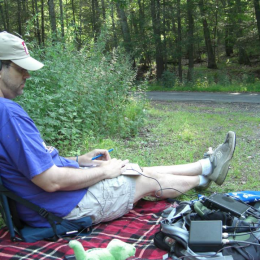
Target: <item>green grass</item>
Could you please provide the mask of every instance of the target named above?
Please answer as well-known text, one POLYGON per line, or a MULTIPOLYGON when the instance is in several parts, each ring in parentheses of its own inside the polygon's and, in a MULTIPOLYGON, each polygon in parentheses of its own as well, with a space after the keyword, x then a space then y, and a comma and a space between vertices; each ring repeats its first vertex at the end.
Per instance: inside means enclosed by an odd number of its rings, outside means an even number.
POLYGON ((207 63, 196 64, 194 68, 193 78, 193 82, 187 82, 187 73, 188 69, 187 66, 183 66, 183 79, 181 83, 175 68, 170 67, 164 73, 159 81, 151 80, 148 85, 148 90, 153 91, 188 91, 211 92, 260 92, 260 78, 259 76, 260 68, 258 65, 252 66, 240 66, 232 63, 228 64, 223 60, 222 63, 218 63, 218 69, 215 70, 206 68, 207 63))
MULTIPOLYGON (((260 181, 259 167, 260 159, 259 145, 260 122, 260 105, 218 103, 189 103, 167 102, 152 102, 147 109, 147 121, 145 126, 136 138, 128 139, 112 139, 102 140, 101 146, 107 148, 115 147, 115 151, 111 155, 118 158, 126 159, 144 166, 179 164, 192 162, 201 159, 208 147, 214 147, 223 142, 227 132, 231 130, 237 133, 237 144, 236 149, 226 181, 222 186, 212 185, 208 193, 215 192, 228 192, 242 190, 258 190, 260 181)), ((98 143, 93 144, 89 143, 89 148, 99 147, 98 143)), ((194 194, 193 190, 188 194, 194 194)))
MULTIPOLYGON (((193 162, 202 158, 203 154, 210 146, 214 148, 219 144, 223 142, 227 132, 230 130, 235 131, 237 136, 237 144, 235 152, 227 178, 224 184, 220 186, 213 184, 205 195, 215 192, 228 192, 242 190, 259 190, 260 178, 260 145, 259 141, 260 127, 260 104, 215 103, 169 102, 152 102, 147 105, 145 113, 147 114, 145 126, 141 130, 136 137, 123 139, 121 138, 90 138, 79 148, 81 152, 90 150, 98 147, 107 149, 114 148, 114 150, 111 154, 112 157, 126 159, 144 166, 179 164, 193 162)), ((195 191, 191 190, 187 196, 181 196, 180 199, 185 200, 189 200, 194 198, 195 191)))
POLYGON ((250 83, 245 83, 233 82, 235 83, 225 85, 221 84, 214 83, 203 80, 205 81, 200 81, 193 83, 186 83, 174 85, 173 87, 165 87, 162 82, 150 83, 148 86, 147 90, 150 91, 184 91, 203 92, 227 92, 231 93, 256 92, 260 92, 260 82, 250 83))

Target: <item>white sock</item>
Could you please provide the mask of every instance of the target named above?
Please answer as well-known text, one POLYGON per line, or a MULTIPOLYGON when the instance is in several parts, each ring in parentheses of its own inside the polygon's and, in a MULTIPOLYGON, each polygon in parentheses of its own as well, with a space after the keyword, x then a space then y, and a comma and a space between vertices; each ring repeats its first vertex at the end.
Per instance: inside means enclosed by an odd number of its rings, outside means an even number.
POLYGON ((207 176, 211 174, 212 172, 212 165, 209 159, 210 158, 205 158, 207 159, 202 159, 198 161, 201 163, 202 169, 202 174, 203 176, 207 176))
POLYGON ((199 181, 200 181, 198 186, 202 186, 208 183, 209 181, 210 180, 206 177, 202 175, 199 175, 199 181))

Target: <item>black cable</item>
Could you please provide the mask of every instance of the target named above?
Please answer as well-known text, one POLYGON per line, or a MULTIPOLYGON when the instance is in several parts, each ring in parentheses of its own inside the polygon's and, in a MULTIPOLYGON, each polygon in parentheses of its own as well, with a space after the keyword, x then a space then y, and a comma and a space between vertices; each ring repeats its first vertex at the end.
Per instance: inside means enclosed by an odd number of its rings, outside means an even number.
MULTIPOLYGON (((233 234, 235 233, 228 233, 228 236, 242 236, 246 234, 250 234, 255 235, 252 233, 255 233, 260 232, 259 230, 255 230, 255 231, 246 232, 238 233, 233 234)), ((255 238, 258 240, 256 237, 255 238)))
POLYGON ((131 169, 127 169, 125 170, 130 170, 134 171, 147 178, 149 178, 155 180, 158 184, 160 188, 160 189, 155 192, 155 196, 158 198, 162 197, 163 195, 163 191, 166 190, 174 190, 178 192, 183 195, 190 197, 197 196, 197 194, 193 194, 189 195, 174 188, 162 188, 161 185, 157 179, 146 175, 141 172, 138 171, 132 168, 131 169), (158 196, 158 192, 161 192, 160 196, 159 194, 158 196))
POLYGON ((251 242, 247 241, 243 241, 237 240, 238 241, 234 240, 229 240, 228 244, 229 243, 233 244, 236 243, 242 243, 250 245, 253 245, 260 246, 260 244, 258 243, 251 242))
MULTIPOLYGON (((238 228, 251 228, 253 227, 247 226, 235 226, 237 227, 227 226, 226 225, 226 228, 224 224, 223 229, 228 229, 233 228, 237 229, 238 228)), ((258 228, 259 225, 258 223, 258 226, 254 227, 257 228, 258 228)), ((254 224, 253 222, 252 224, 254 224)))
POLYGON ((251 226, 250 229, 250 230, 253 237, 259 242, 259 239, 256 237, 254 233, 256 232, 260 232, 256 230, 254 231, 251 230, 251 226))
POLYGON ((203 257, 208 258, 216 257, 218 253, 219 253, 225 249, 230 248, 244 248, 249 246, 251 245, 247 245, 243 246, 227 246, 222 248, 215 253, 216 254, 210 255, 198 254, 195 256, 190 256, 192 255, 186 256, 182 256, 175 259, 181 259, 185 260, 183 259, 190 257, 188 258, 193 258, 195 259, 199 257, 203 257))
MULTIPOLYGON (((134 171, 143 176, 147 178, 149 178, 155 180, 158 184, 160 188, 161 193, 162 193, 162 189, 163 190, 161 186, 161 185, 157 179, 146 175, 141 172, 140 172, 136 170, 131 167, 131 169, 125 169, 128 170, 134 171)), ((158 197, 157 195, 156 197, 158 197)))

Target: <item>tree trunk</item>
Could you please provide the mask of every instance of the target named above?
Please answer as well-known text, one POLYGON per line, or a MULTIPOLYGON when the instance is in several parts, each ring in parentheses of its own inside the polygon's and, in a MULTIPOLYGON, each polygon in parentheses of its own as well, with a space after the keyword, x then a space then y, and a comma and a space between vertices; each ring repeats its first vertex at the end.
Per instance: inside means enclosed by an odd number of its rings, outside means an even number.
POLYGON ((181 17, 180 4, 180 0, 177 0, 177 14, 178 26, 178 30, 177 45, 178 61, 178 71, 180 82, 182 82, 182 50, 181 43, 182 37, 181 32, 182 34, 181 21, 181 17))
POLYGON ((254 5, 256 18, 257 24, 258 34, 259 40, 260 42, 260 11, 259 0, 254 0, 254 5))
POLYGON ((104 0, 101 0, 102 12, 103 23, 106 19, 106 8, 104 0))
MULTIPOLYGON (((169 30, 171 30, 172 34, 176 36, 176 35, 178 35, 178 30, 176 26, 176 22, 177 14, 175 12, 176 8, 171 5, 170 4, 169 11, 171 14, 171 22, 169 26, 170 26, 169 30)), ((172 62, 174 67, 178 62, 176 60, 177 55, 176 54, 176 37, 175 38, 175 39, 171 41, 169 41, 169 50, 171 50, 171 55, 173 58, 172 62)), ((178 21, 177 22, 178 24, 178 21)))
POLYGON ((227 5, 225 1, 223 1, 223 6, 226 11, 227 20, 225 24, 225 41, 224 39, 225 44, 225 48, 226 56, 229 57, 233 54, 234 50, 233 52, 235 41, 234 31, 235 23, 235 13, 234 9, 231 4, 230 0, 228 0, 227 3, 227 5))
POLYGON ((41 0, 41 29, 42 41, 43 46, 45 42, 45 30, 44 15, 44 0, 41 0))
POLYGON ((63 9, 63 4, 62 0, 59 0, 60 10, 60 18, 61 30, 61 34, 64 39, 65 33, 64 28, 64 24, 63 9))
POLYGON ((116 4, 118 17, 120 22, 122 32, 124 43, 125 48, 128 53, 131 54, 132 52, 132 46, 130 33, 128 24, 126 15, 124 10, 123 7, 122 8, 118 2, 116 4))
MULTIPOLYGON (((237 28, 237 36, 238 42, 237 40, 238 50, 238 60, 239 64, 247 65, 251 65, 251 63, 248 56, 246 51, 243 45, 243 42, 239 39, 242 39, 243 35, 243 32, 241 28, 237 28)), ((236 11, 238 15, 238 23, 240 26, 242 22, 240 16, 242 14, 241 7, 241 0, 236 0, 236 11)))
POLYGON ((79 23, 78 21, 79 25, 77 29, 78 29, 78 35, 80 46, 79 44, 79 49, 81 49, 82 45, 82 11, 83 7, 82 0, 80 0, 79 5, 79 11, 80 9, 79 14, 79 19, 78 17, 79 23))
POLYGON ((164 48, 163 52, 164 68, 166 71, 167 69, 167 45, 166 28, 166 2, 167 1, 163 0, 163 50, 164 48))
POLYGON ((114 47, 117 47, 118 43, 117 45, 117 37, 115 24, 114 17, 114 3, 115 2, 111 1, 111 15, 112 25, 113 35, 114 47))
POLYGON ((161 21, 160 16, 160 0, 151 0, 151 12, 152 20, 154 35, 156 50, 156 75, 157 79, 160 79, 161 78, 164 71, 164 66, 163 55, 161 39, 161 32, 160 25, 161 21))
POLYGON ((193 79, 194 61, 194 54, 193 56, 194 48, 193 42, 194 32, 194 28, 193 9, 193 0, 187 0, 187 7, 188 25, 188 45, 187 43, 188 49, 188 57, 189 61, 188 68, 187 79, 188 81, 192 81, 193 79))
POLYGON ((9 16, 9 7, 8 0, 4 0, 4 7, 5 11, 6 23, 6 30, 9 31, 10 31, 10 27, 9 16))
POLYGON ((203 0, 199 0, 199 7, 202 19, 203 27, 205 42, 206 47, 208 56, 208 65, 207 67, 211 69, 217 69, 217 67, 215 57, 213 50, 210 36, 210 32, 207 21, 206 16, 206 11, 205 9, 203 0))
POLYGON ((77 45, 77 50, 79 50, 81 46, 81 44, 78 34, 78 30, 76 24, 76 16, 74 0, 72 0, 71 3, 72 7, 73 21, 74 29, 75 33, 75 37, 77 45))
MULTIPOLYGON (((35 16, 35 12, 36 14, 35 7, 34 1, 36 0, 32 0, 31 3, 32 1, 32 14, 34 18, 35 16)), ((37 38, 37 31, 36 27, 37 27, 35 19, 33 19, 34 29, 35 27, 34 32, 34 37, 37 38)))
POLYGON ((145 16, 143 4, 142 5, 141 0, 138 0, 139 14, 138 21, 139 19, 139 28, 141 44, 142 47, 143 57, 141 57, 140 62, 144 64, 144 66, 149 66, 147 65, 151 63, 149 52, 146 41, 146 34, 144 26, 145 20, 145 16))
POLYGON ((2 20, 1 18, 3 26, 0 26, 0 30, 2 30, 0 31, 5 30, 6 32, 7 28, 5 19, 4 10, 3 12, 2 2, 0 2, 0 13, 2 20))
POLYGON ((37 0, 33 0, 35 1, 33 2, 35 7, 35 13, 37 14, 36 17, 36 36, 38 40, 38 43, 40 46, 41 42, 41 38, 39 24, 38 11, 38 7, 37 0))
POLYGON ((18 24, 17 23, 18 27, 18 32, 21 36, 22 35, 22 31, 21 18, 21 12, 22 14, 21 7, 21 1, 19 0, 17 0, 18 8, 18 16, 17 14, 18 18, 18 22, 17 20, 18 24))
POLYGON ((55 38, 57 37, 57 33, 56 20, 55 9, 54 0, 48 0, 49 12, 51 27, 52 33, 55 38))
POLYGON ((92 0, 92 20, 93 26, 92 24, 94 38, 96 42, 98 36, 100 33, 100 22, 99 11, 98 0, 92 0))
POLYGON ((225 48, 226 56, 229 57, 233 54, 233 50, 234 42, 232 40, 233 31, 231 27, 232 26, 226 25, 225 28, 225 48))
MULTIPOLYGON (((215 22, 213 34, 213 42, 214 40, 213 48, 213 52, 216 58, 216 55, 217 57, 216 52, 217 41, 218 25, 218 8, 217 9, 216 7, 215 14, 215 22)), ((217 7, 218 7, 218 1, 218 0, 216 2, 217 7)))
POLYGON ((23 25, 24 23, 25 25, 26 21, 28 15, 27 14, 27 9, 26 2, 28 1, 21 1, 22 3, 22 8, 21 19, 23 25))
POLYGON ((239 64, 247 65, 251 65, 251 63, 247 54, 246 50, 241 46, 239 46, 239 52, 238 56, 239 56, 238 60, 239 64))

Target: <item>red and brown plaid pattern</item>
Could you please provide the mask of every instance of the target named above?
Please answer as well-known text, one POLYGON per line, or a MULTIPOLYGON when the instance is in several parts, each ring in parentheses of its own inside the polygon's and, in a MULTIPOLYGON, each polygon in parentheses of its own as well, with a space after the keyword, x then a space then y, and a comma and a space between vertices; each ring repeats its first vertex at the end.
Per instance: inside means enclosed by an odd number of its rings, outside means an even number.
MULTIPOLYGON (((166 208, 171 205, 165 201, 154 202, 141 200, 136 207, 127 214, 119 219, 110 222, 97 225, 93 227, 93 231, 91 235, 85 237, 77 238, 82 244, 85 250, 92 248, 105 248, 110 241, 115 238, 119 239, 125 242, 133 244, 136 248, 136 253, 135 257, 130 259, 162 259, 162 256, 167 253, 159 249, 154 246, 153 239, 154 234, 159 231, 160 214, 166 208)), ((61 239, 56 242, 39 241, 34 243, 16 242, 11 242, 6 228, 0 229, 0 260, 37 260, 59 260, 70 259, 72 260, 73 250, 68 245, 68 240, 61 239)))

